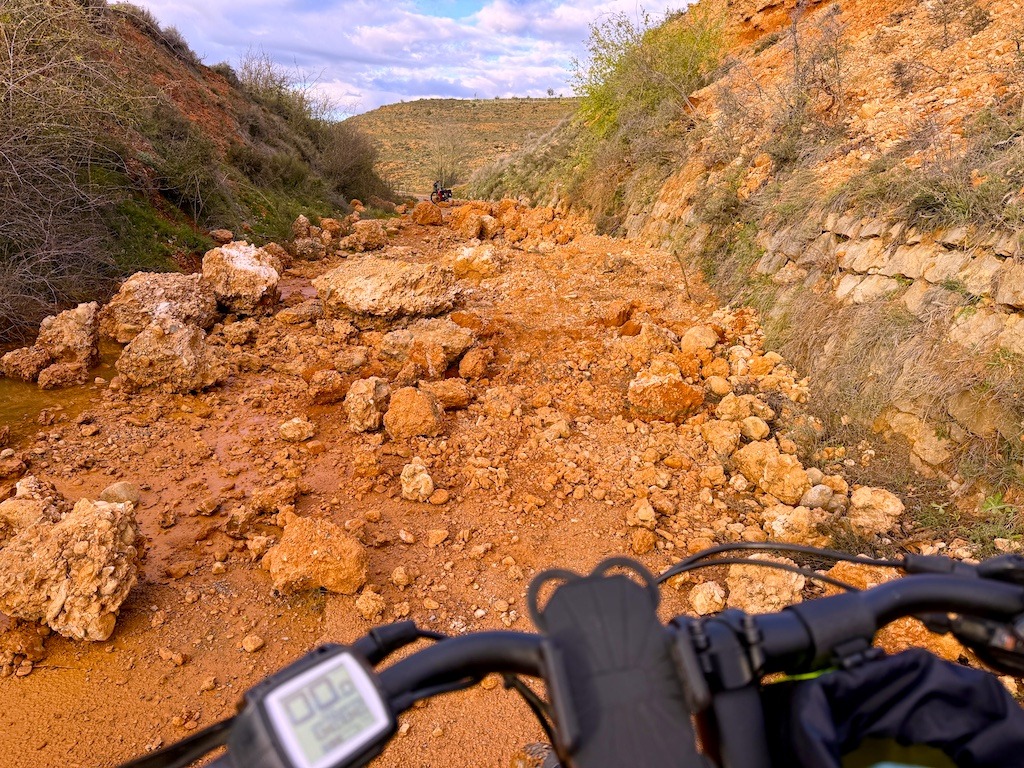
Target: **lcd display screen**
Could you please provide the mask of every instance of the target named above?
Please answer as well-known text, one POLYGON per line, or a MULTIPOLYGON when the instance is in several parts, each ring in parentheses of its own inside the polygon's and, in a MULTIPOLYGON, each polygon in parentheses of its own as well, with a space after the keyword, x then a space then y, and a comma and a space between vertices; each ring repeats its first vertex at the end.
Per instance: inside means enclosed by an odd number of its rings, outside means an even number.
POLYGON ((320 768, 339 764, 389 728, 383 706, 364 673, 351 658, 341 656, 334 662, 309 671, 283 686, 268 697, 267 708, 279 737, 287 748, 294 764, 306 768, 320 768))

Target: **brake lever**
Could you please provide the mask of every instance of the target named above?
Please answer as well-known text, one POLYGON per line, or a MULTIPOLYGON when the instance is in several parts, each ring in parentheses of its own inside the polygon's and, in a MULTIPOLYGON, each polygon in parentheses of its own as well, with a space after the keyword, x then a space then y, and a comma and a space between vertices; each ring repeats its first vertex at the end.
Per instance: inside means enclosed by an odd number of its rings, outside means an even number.
POLYGON ((1004 554, 983 561, 976 566, 977 574, 983 578, 996 580, 1024 586, 1024 556, 1017 554, 1004 554))
POLYGON ((1024 676, 1024 615, 1016 618, 1012 624, 993 621, 974 617, 958 616, 947 619, 949 630, 957 640, 970 649, 987 665, 999 671, 1017 676, 1024 676))
POLYGON ((908 574, 922 574, 947 575, 987 579, 1024 586, 1024 555, 1016 554, 1005 554, 990 558, 977 564, 966 563, 946 556, 936 555, 921 555, 909 553, 903 557, 903 570, 908 574))
POLYGON ((963 562, 950 557, 939 555, 923 555, 908 553, 903 558, 903 569, 908 575, 913 574, 948 575, 975 578, 981 576, 978 565, 963 562))

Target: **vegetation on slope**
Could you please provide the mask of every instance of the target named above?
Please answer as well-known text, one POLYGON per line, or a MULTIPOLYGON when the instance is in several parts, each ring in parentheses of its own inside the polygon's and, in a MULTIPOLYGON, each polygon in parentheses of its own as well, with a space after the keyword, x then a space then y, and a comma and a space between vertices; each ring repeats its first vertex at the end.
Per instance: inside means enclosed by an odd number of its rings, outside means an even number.
POLYGON ((237 74, 226 64, 205 68, 175 28, 162 28, 147 10, 125 3, 107 5, 105 0, 5 0, 0 20, 0 345, 32 331, 42 316, 63 305, 104 296, 122 275, 141 269, 171 269, 192 264, 211 245, 204 232, 220 226, 269 238, 283 237, 298 211, 327 212, 344 206, 351 197, 385 196, 389 191, 373 170, 375 148, 354 126, 329 121, 329 106, 313 98, 312 92, 258 53, 250 55, 237 74))
POLYGON ((694 128, 695 113, 691 95, 714 79, 723 55, 724 17, 696 9, 688 14, 674 13, 658 24, 642 10, 637 17, 623 13, 608 15, 593 25, 588 43, 589 59, 576 63, 573 80, 581 101, 573 117, 523 151, 483 169, 470 184, 471 193, 489 197, 528 194, 539 200, 552 193, 590 210, 600 231, 614 233, 623 226, 624 200, 650 196, 658 189, 685 152, 688 133, 694 128))

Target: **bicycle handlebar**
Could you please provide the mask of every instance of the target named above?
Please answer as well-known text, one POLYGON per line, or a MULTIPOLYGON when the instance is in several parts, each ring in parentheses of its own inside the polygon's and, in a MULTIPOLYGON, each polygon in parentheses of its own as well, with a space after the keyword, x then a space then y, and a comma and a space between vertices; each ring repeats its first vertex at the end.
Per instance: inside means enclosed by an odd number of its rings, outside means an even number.
MULTIPOLYGON (((663 626, 656 615, 658 597, 652 576, 640 566, 620 558, 603 563, 588 578, 562 571, 538 575, 530 594, 531 612, 541 633, 490 631, 449 638, 418 630, 411 621, 376 628, 350 648, 373 668, 392 652, 426 636, 440 641, 374 673, 380 694, 394 716, 404 712, 420 700, 472 685, 491 673, 544 678, 552 705, 545 705, 520 682, 506 680, 524 696, 570 764, 588 767, 630 764, 630 758, 611 753, 617 741, 604 731, 617 721, 642 728, 625 741, 672 754, 657 765, 707 765, 693 750, 696 742, 690 723, 693 715, 712 712, 724 768, 766 768, 771 765, 760 698, 760 682, 767 674, 807 672, 837 665, 846 667, 875 653, 869 646, 878 630, 898 617, 931 613, 929 626, 953 633, 995 669, 1019 673, 1024 667, 1024 559, 956 568, 940 563, 923 562, 926 571, 870 588, 807 601, 771 614, 749 615, 733 609, 700 620, 683 615, 663 626), (660 709, 662 722, 680 722, 680 727, 647 734, 648 717, 636 714, 660 709), (542 612, 535 601, 540 584, 552 579, 563 582, 542 612), (623 576, 608 576, 609 569, 630 568, 648 583, 646 592, 623 576), (986 566, 1006 579, 987 578, 986 566)), ((231 721, 224 721, 195 736, 131 764, 135 768, 176 768, 228 741, 223 735, 234 731, 231 721)), ((219 768, 232 768, 254 756, 244 751, 232 757, 231 750, 210 764, 219 768)), ((308 666, 324 646, 288 668, 308 666)), ((268 758, 259 765, 283 765, 268 758)), ((259 685, 273 685, 272 677, 259 685)))
MULTIPOLYGON (((838 646, 858 637, 869 641, 879 629, 898 618, 926 612, 961 613, 988 619, 1011 619, 1024 613, 1024 588, 1012 584, 950 576, 923 575, 903 578, 865 590, 812 600, 785 608, 780 613, 752 615, 764 660, 757 674, 804 671, 828 663, 838 646)), ((403 712, 415 703, 417 691, 491 673, 513 673, 542 678, 541 635, 506 631, 478 633, 451 638, 422 650, 378 673, 383 688, 403 712)), ((690 617, 680 616, 677 621, 690 621, 690 617)))

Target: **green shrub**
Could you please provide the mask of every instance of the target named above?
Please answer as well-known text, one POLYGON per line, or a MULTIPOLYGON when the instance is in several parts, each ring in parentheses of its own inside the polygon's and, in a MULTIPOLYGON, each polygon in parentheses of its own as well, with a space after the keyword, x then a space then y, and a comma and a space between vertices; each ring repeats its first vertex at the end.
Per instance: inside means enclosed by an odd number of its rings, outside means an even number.
POLYGON ((236 72, 232 66, 226 62, 220 62, 211 66, 210 69, 225 78, 232 86, 240 87, 240 81, 236 72))
POLYGON ((386 198, 391 196, 391 190, 374 169, 379 153, 370 138, 350 122, 333 123, 328 129, 321 155, 320 165, 326 182, 338 194, 347 200, 354 198, 366 199, 374 195, 386 198))
POLYGON ((669 106, 668 114, 676 118, 692 109, 688 95, 710 83, 722 59, 723 19, 693 9, 684 16, 670 18, 656 27, 649 14, 641 10, 636 21, 625 13, 612 14, 591 26, 588 43, 589 61, 574 61, 573 86, 581 98, 580 115, 598 136, 608 136, 618 129, 638 123, 638 119, 658 114, 664 106, 669 106))
POLYGON ((113 12, 122 14, 135 24, 138 28, 153 40, 165 47, 173 54, 192 66, 199 66, 202 62, 191 48, 182 34, 176 27, 170 26, 163 28, 153 13, 148 9, 129 2, 121 2, 109 6, 113 12))
POLYGON ((218 214, 223 214, 228 207, 229 192, 225 188, 215 147, 198 126, 183 116, 167 98, 155 97, 151 104, 150 112, 142 126, 143 133, 150 141, 156 155, 150 164, 153 171, 156 190, 196 221, 210 224, 218 214))

